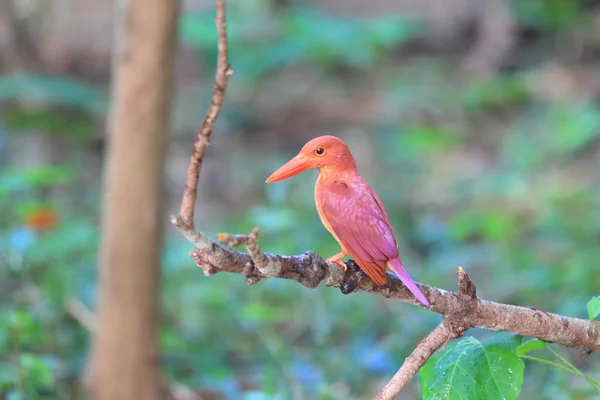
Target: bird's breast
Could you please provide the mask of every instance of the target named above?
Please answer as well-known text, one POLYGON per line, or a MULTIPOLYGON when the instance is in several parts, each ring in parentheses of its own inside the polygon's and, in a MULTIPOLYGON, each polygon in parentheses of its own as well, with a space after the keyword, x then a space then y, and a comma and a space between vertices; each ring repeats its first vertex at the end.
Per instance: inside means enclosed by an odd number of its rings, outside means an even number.
POLYGON ((318 214, 322 222, 325 227, 331 234, 335 236, 328 217, 324 211, 322 205, 323 199, 323 195, 325 195, 321 176, 318 177, 315 187, 315 202, 318 214))
POLYGON ((322 206, 325 196, 332 195, 332 189, 326 180, 320 175, 316 182, 315 189, 315 202, 318 214, 324 226, 336 240, 341 246, 342 243, 332 228, 332 223, 335 222, 331 220, 332 216, 329 215, 324 211, 322 206))

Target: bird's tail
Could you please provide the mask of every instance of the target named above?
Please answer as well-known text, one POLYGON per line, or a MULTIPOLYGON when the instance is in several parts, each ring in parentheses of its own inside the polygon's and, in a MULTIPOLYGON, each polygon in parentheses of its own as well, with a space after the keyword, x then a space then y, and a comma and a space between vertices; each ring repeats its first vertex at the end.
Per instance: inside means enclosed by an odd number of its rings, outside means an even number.
POLYGON ((429 308, 430 304, 408 273, 404 268, 400 260, 397 258, 388 262, 388 266, 393 270, 403 283, 413 294, 418 300, 429 308))

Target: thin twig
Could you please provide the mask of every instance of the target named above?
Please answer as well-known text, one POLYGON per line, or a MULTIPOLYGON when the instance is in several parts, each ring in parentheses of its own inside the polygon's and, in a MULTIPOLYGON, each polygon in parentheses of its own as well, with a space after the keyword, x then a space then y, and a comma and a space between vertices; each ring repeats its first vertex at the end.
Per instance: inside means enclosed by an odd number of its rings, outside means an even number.
POLYGON ((172 219, 176 226, 183 225, 193 229, 194 210, 197 196, 198 179, 204 157, 205 151, 209 144, 210 137, 220 112, 225 94, 229 76, 234 73, 228 62, 228 50, 226 22, 225 0, 216 0, 216 17, 215 21, 218 33, 218 56, 216 73, 212 99, 204 121, 198 133, 194 144, 190 161, 187 172, 185 189, 180 209, 179 216, 172 219))
MULTIPOLYGON (((279 264, 270 261, 261 250, 258 243, 259 228, 255 227, 249 235, 245 235, 222 233, 217 234, 217 240, 226 246, 231 247, 236 247, 244 245, 253 261, 254 265, 259 271, 262 274, 267 276, 276 275, 280 270, 279 264)), ((247 280, 246 284, 253 284, 259 281, 258 277, 252 277, 255 279, 247 280)))
POLYGON ((415 349, 405 360, 401 367, 389 382, 385 386, 373 400, 391 400, 403 390, 426 362, 439 348, 443 347, 451 336, 450 330, 443 321, 432 331, 417 345, 415 349))
POLYGON ((69 299, 65 305, 67 310, 71 315, 76 320, 89 332, 95 332, 98 325, 98 317, 83 303, 77 299, 69 299))
MULTIPOLYGON (((373 400, 391 400, 403 390, 432 355, 441 348, 445 347, 450 339, 462 336, 469 326, 460 325, 460 321, 456 321, 454 316, 448 315, 443 318, 442 322, 421 341, 410 355, 406 359, 398 371, 373 400)), ((476 300, 476 286, 470 279, 462 267, 459 267, 457 272, 458 280, 459 294, 458 295, 468 300, 476 300)))

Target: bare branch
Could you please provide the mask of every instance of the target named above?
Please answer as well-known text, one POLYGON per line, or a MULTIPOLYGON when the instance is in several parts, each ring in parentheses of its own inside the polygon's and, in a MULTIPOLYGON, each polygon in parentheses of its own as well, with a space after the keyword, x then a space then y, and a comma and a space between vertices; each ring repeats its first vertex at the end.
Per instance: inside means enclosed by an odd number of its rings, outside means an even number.
MULTIPOLYGON (((443 289, 416 283, 433 305, 429 309, 445 316, 450 316, 453 322, 466 327, 509 332, 536 338, 548 342, 586 350, 600 350, 600 322, 562 316, 531 308, 498 303, 447 291, 443 289)), ((192 250, 190 254, 195 263, 202 268, 207 276, 223 271, 241 274, 259 280, 273 277, 294 280, 309 288, 314 288, 321 284, 339 288, 343 294, 360 291, 368 292, 403 301, 417 306, 421 305, 399 279, 388 273, 388 283, 384 285, 376 285, 352 260, 347 263, 348 269, 345 273, 341 268, 327 263, 317 254, 309 252, 293 256, 285 256, 265 254, 266 259, 278 268, 271 273, 262 273, 255 265, 249 254, 233 251, 213 242, 208 246, 192 250)))
MULTIPOLYGON (((373 400, 391 400, 403 390, 432 355, 439 349, 444 347, 450 339, 462 336, 468 327, 459 325, 461 323, 454 322, 452 316, 446 316, 438 326, 432 331, 417 345, 415 349, 405 360, 402 366, 392 378, 373 400)), ((459 293, 458 295, 468 300, 476 300, 476 288, 474 283, 470 279, 461 266, 457 271, 458 278, 459 293)))
MULTIPOLYGON (((277 275, 280 271, 280 266, 278 262, 273 262, 267 258, 258 245, 258 240, 259 228, 255 227, 249 235, 234 235, 226 233, 221 233, 217 235, 217 240, 225 245, 229 247, 237 247, 241 245, 244 245, 253 261, 256 268, 265 276, 272 276, 277 275)), ((259 281, 259 277, 254 277, 251 281, 247 280, 247 284, 253 284, 259 281)))
POLYGON ((217 0, 216 5, 216 17, 215 21, 218 33, 218 54, 217 67, 212 99, 204 121, 201 128, 198 133, 194 144, 190 161, 187 172, 185 189, 180 209, 179 216, 172 218, 172 222, 178 227, 183 225, 193 229, 194 207, 196 202, 197 194, 198 179, 204 156, 205 151, 209 144, 210 137, 220 112, 225 94, 229 76, 234 73, 228 62, 228 47, 226 25, 225 0, 217 0))
POLYGON ((73 318, 74 318, 89 332, 95 332, 97 328, 98 324, 98 317, 83 303, 77 299, 69 299, 65 304, 66 308, 73 318))
POLYGON ((444 320, 417 345, 415 349, 407 358, 399 370, 373 400, 391 400, 401 392, 408 384, 430 357, 451 338, 451 331, 446 325, 444 320))

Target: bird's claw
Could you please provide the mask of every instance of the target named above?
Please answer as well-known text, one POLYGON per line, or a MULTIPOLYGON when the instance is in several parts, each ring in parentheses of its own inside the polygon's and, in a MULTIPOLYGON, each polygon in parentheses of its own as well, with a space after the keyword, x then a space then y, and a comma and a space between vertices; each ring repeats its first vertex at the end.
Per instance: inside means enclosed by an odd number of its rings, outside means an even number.
POLYGON ((347 270, 347 267, 345 263, 339 259, 336 259, 332 257, 333 258, 328 258, 326 261, 329 263, 333 263, 338 265, 343 268, 344 272, 348 271, 347 270))

